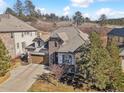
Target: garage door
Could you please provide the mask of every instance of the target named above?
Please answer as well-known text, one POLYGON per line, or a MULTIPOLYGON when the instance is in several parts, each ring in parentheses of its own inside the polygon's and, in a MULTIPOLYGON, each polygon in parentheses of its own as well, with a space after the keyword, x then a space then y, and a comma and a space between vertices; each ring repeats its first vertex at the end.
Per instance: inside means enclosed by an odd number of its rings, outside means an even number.
POLYGON ((45 61, 45 56, 37 55, 31 55, 31 57, 32 63, 41 64, 43 64, 45 61))

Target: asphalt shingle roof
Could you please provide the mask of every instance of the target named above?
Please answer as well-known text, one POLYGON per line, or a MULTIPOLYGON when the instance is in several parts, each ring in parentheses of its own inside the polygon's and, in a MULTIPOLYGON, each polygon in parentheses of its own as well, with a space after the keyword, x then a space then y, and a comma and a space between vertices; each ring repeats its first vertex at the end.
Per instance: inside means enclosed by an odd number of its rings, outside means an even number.
POLYGON ((124 28, 115 28, 111 30, 108 34, 109 35, 122 36, 124 36, 124 28))
POLYGON ((63 44, 62 44, 58 50, 58 52, 73 52, 77 49, 82 45, 84 44, 87 39, 88 41, 88 35, 82 32, 78 29, 74 27, 62 27, 56 30, 52 33, 52 37, 53 37, 55 33, 55 35, 58 34, 58 36, 61 35, 62 32, 62 36, 59 37, 63 40, 65 40, 63 44), (69 38, 67 39, 63 39, 64 37, 65 36, 65 38, 69 38), (64 35, 65 33, 66 35, 64 35), (84 38, 83 36, 84 34, 84 38))
POLYGON ((29 32, 33 31, 37 31, 37 29, 35 29, 35 28, 31 26, 19 19, 9 14, 1 14, 0 17, 0 32, 25 32, 29 31, 29 32))

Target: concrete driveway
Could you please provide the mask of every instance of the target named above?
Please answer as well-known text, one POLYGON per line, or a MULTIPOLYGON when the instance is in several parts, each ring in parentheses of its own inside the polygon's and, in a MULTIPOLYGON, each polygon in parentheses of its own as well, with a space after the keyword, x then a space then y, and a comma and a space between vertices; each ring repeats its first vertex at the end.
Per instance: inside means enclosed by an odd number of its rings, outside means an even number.
POLYGON ((3 83, 1 84, 0 85, 0 92, 26 92, 31 86, 35 81, 37 77, 37 75, 44 73, 48 73, 48 71, 44 69, 45 67, 44 65, 34 64, 30 64, 25 66, 20 66, 16 68, 11 71, 11 75, 9 79, 3 83))

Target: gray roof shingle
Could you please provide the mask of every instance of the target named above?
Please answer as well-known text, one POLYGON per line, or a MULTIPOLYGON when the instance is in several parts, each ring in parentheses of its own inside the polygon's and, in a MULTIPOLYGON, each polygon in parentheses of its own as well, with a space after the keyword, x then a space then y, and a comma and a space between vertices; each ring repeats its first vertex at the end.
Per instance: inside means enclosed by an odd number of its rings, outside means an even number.
POLYGON ((120 36, 124 36, 124 28, 115 28, 111 30, 108 34, 109 35, 120 36))
POLYGON ((88 35, 82 32, 78 29, 74 27, 62 27, 56 30, 52 33, 52 35, 53 37, 55 33, 56 34, 60 35, 60 32, 62 36, 59 37, 63 40, 65 40, 63 44, 62 44, 58 50, 58 52, 73 52, 79 48, 80 46, 84 44, 87 39, 88 41, 88 35), (64 34, 66 34, 65 37, 67 39, 62 39, 64 38, 64 34), (85 35, 84 36, 84 37, 81 36, 85 35))
POLYGON ((9 14, 1 14, 0 17, 0 32, 25 32, 30 31, 28 32, 37 31, 37 29, 35 29, 35 28, 31 26, 19 19, 9 14))

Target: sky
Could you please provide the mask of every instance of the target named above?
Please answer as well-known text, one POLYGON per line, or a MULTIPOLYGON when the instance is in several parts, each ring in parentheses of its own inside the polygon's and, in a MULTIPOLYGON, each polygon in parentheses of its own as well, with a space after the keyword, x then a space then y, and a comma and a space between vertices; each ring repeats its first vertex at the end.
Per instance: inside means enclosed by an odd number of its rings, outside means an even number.
MULTIPOLYGON (((73 16, 76 11, 80 11, 84 17, 90 17, 90 18, 95 20, 99 18, 100 16, 100 15, 104 14, 107 15, 108 18, 119 18, 124 17, 124 0, 32 0, 33 3, 36 7, 36 9, 40 9, 42 13, 54 13, 58 15, 59 16, 66 15, 73 16)), ((13 6, 16 1, 17 0, 0 0, 0 13, 3 13, 5 11, 6 7, 9 7, 13 8, 13 6)), ((21 0, 22 2, 25 0, 21 0)))

